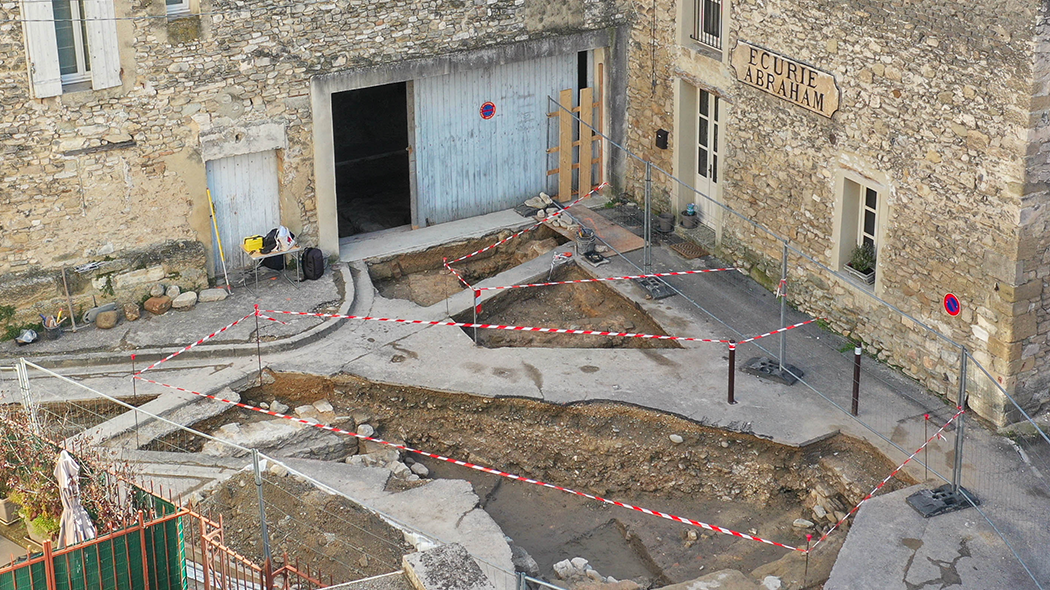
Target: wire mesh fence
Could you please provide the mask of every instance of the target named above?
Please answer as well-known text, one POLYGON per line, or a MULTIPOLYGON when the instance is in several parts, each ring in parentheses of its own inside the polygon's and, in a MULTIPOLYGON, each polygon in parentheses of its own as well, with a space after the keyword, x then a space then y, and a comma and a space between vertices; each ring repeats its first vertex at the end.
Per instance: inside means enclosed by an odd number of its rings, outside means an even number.
MULTIPOLYGON (((1050 489, 1050 442, 1048 425, 1031 419, 998 382, 955 341, 880 298, 868 279, 832 269, 822 261, 826 253, 809 253, 792 244, 793 226, 769 228, 749 218, 760 208, 744 199, 741 211, 732 210, 696 187, 692 178, 686 182, 622 147, 593 127, 591 132, 602 137, 604 151, 626 171, 621 194, 612 194, 604 211, 607 218, 640 235, 653 234, 657 246, 662 233, 651 229, 658 213, 682 221, 686 211, 678 211, 675 203, 695 203, 693 228, 677 232, 726 258, 717 264, 737 266, 748 274, 722 273, 705 277, 703 282, 675 277, 660 279, 685 301, 708 316, 719 337, 741 341, 769 331, 771 326, 786 327, 814 315, 824 314, 817 323, 738 345, 735 359, 766 358, 764 374, 797 379, 794 389, 805 391, 805 403, 815 403, 814 421, 825 415, 824 431, 845 424, 844 431, 872 442, 894 461, 906 459, 955 414, 964 379, 968 390, 998 400, 1019 422, 1005 430, 1005 436, 968 415, 961 447, 955 442, 959 422, 952 423, 917 455, 903 476, 931 487, 961 483, 986 522, 1017 559, 1039 589, 1050 585, 1050 563, 1045 558, 1045 547, 1050 546, 1050 529, 1044 519, 1029 516, 1045 513, 1050 489), (765 301, 759 306, 741 307, 740 294, 765 301), (854 385, 854 369, 858 361, 864 366, 863 377, 854 385), (841 297, 853 301, 852 309, 841 304, 841 297), (963 461, 955 464, 959 450, 963 461)), ((622 256, 637 270, 647 272, 678 271, 682 261, 648 247, 622 256)), ((551 111, 572 112, 572 108, 550 97, 551 111)))
MULTIPOLYGON (((257 463, 251 449, 227 442, 197 429, 178 425, 124 400, 75 383, 76 388, 94 397, 79 399, 75 404, 56 402, 58 381, 70 381, 58 374, 26 362, 30 386, 26 399, 45 398, 48 403, 30 403, 42 435, 77 450, 90 449, 94 456, 111 466, 120 464, 123 479, 190 511, 181 520, 187 586, 204 590, 231 588, 246 590, 281 588, 307 590, 328 587, 372 587, 370 582, 400 573, 402 556, 415 550, 409 537, 433 546, 441 541, 359 503, 296 470, 285 460, 259 454, 257 463), (158 428, 159 423, 172 427, 171 431, 158 428)), ((499 588, 517 588, 517 574, 478 560, 499 588)), ((224 424, 252 422, 259 414, 238 409, 241 415, 223 415, 198 426, 211 430, 224 424)))

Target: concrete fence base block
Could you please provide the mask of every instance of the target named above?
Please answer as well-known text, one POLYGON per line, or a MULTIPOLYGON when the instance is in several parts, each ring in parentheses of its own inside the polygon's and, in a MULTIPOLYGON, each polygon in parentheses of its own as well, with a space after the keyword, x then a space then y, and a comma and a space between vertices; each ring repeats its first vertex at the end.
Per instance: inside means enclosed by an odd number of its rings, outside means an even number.
POLYGON ((410 582, 416 590, 495 590, 495 586, 485 575, 463 546, 456 544, 446 544, 426 551, 404 555, 403 560, 403 567, 410 582))

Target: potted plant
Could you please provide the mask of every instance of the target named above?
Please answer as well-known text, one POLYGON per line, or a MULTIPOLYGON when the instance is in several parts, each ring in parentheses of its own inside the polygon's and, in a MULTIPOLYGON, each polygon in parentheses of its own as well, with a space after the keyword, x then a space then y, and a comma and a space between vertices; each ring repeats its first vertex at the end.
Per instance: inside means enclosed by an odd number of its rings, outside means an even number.
POLYGON ((11 491, 8 486, 6 481, 0 478, 0 524, 7 526, 12 524, 17 521, 19 517, 18 512, 20 506, 10 498, 11 491))
POLYGON ((866 284, 870 285, 874 284, 875 277, 876 255, 876 251, 873 244, 866 242, 855 247, 851 254, 850 260, 846 267, 846 271, 866 284))

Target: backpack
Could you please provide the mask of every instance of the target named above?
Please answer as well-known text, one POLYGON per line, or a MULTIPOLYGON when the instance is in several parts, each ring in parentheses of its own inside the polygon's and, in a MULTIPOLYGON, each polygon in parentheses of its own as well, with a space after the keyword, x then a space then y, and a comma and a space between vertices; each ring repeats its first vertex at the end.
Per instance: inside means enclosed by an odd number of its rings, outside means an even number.
POLYGON ((262 246, 259 251, 262 254, 267 254, 275 250, 277 246, 277 241, 276 236, 279 229, 275 228, 269 231, 262 239, 262 246))
POLYGON ((275 256, 267 258, 261 260, 261 265, 271 269, 279 271, 284 270, 285 266, 285 258, 282 254, 282 256, 275 256))
POLYGON ((325 262, 323 254, 319 248, 306 248, 303 252, 301 258, 301 263, 303 270, 303 277, 310 280, 318 280, 324 273, 325 262))

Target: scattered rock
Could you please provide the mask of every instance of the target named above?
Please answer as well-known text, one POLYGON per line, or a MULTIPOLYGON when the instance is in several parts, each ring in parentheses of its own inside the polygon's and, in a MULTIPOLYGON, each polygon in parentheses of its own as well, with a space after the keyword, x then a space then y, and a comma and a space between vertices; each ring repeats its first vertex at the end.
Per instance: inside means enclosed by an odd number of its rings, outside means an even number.
POLYGON ((815 515, 818 519, 823 519, 827 515, 827 511, 822 506, 818 504, 813 507, 813 511, 815 515))
POLYGON ((357 426, 357 433, 363 436, 370 437, 375 434, 374 428, 368 424, 361 424, 357 426))
POLYGON ((729 443, 726 441, 722 441, 719 445, 723 448, 727 448, 729 447, 729 443))
POLYGON ((369 561, 367 555, 362 555, 358 562, 358 565, 362 568, 367 568, 369 564, 369 561))
POLYGON ((556 575, 561 579, 567 579, 575 569, 569 560, 564 560, 554 564, 553 567, 556 575))
POLYGON ((284 414, 290 407, 282 403, 275 399, 270 405, 270 409, 275 412, 284 414))
POLYGON ((523 548, 515 544, 509 537, 505 537, 511 550, 512 556, 512 562, 515 567, 515 570, 523 572, 527 575, 536 578, 541 574, 538 564, 532 556, 523 548))
POLYGON ((686 538, 691 541, 695 541, 699 538, 698 537, 697 531, 693 530, 690 530, 686 532, 686 538))
POLYGON ((312 404, 305 404, 294 408, 294 414, 300 418, 317 421, 320 421, 320 414, 312 404))
POLYGON ((198 296, 198 301, 202 303, 222 301, 228 296, 227 292, 223 289, 214 288, 212 289, 206 289, 201 291, 198 296))
POLYGON ((542 210, 549 205, 553 204, 553 200, 546 194, 541 192, 538 196, 529 199, 524 202, 526 206, 542 210))
POLYGON ((782 583, 779 577, 773 576, 766 576, 761 583, 763 589, 768 590, 780 590, 782 583))
POLYGON ((265 410, 268 410, 270 407, 268 403, 264 402, 260 402, 259 405, 259 407, 265 410))
POLYGON ((123 305, 123 311, 125 319, 129 321, 135 321, 140 318, 141 313, 141 309, 138 304, 132 303, 128 303, 123 305))
POLYGON ((582 571, 586 568, 589 562, 584 558, 580 557, 576 557, 569 560, 575 569, 582 571))
POLYGON ((407 478, 411 473, 410 467, 399 461, 389 463, 388 468, 392 473, 396 477, 403 479, 407 478))
POLYGON ((196 293, 197 292, 189 291, 173 298, 171 305, 172 309, 181 310, 187 310, 191 309, 196 305, 198 297, 196 293))
POLYGON ((406 479, 406 481, 411 482, 413 482, 420 481, 421 477, 415 474, 410 474, 406 479))
POLYGON ((429 475, 429 471, 427 467, 421 463, 413 463, 410 468, 413 473, 421 477, 425 477, 429 475))
POLYGON ((676 444, 680 444, 685 441, 684 440, 680 435, 676 434, 671 434, 669 437, 672 443, 676 444))
POLYGON ((169 297, 162 295, 163 296, 152 297, 143 304, 143 307, 153 315, 161 315, 167 312, 171 308, 172 302, 169 297))
POLYGON ((170 298, 175 299, 182 293, 181 288, 177 285, 170 285, 166 290, 164 294, 170 298))
POLYGON ((166 291, 166 286, 162 283, 156 283, 151 289, 149 293, 151 297, 157 297, 164 296, 166 291))
POLYGON ((270 465, 268 470, 270 473, 278 477, 284 477, 289 473, 286 467, 278 463, 274 463, 270 465))
POLYGON ((395 461, 400 461, 400 452, 397 448, 387 445, 364 440, 360 440, 359 444, 364 454, 372 455, 384 464, 388 464, 395 461))
POLYGON ((373 422, 373 415, 370 410, 358 408, 359 409, 355 409, 351 412, 351 416, 356 424, 369 423, 373 422))
POLYGON ((96 315, 95 322, 96 327, 103 329, 110 329, 116 326, 119 319, 119 314, 115 311, 104 311, 96 315))
POLYGON ((792 526, 798 528, 810 528, 814 527, 814 523, 808 520, 802 518, 798 518, 793 521, 792 526))
POLYGON ((318 413, 325 415, 330 414, 334 416, 334 409, 330 402, 326 400, 320 400, 312 404, 318 413))

